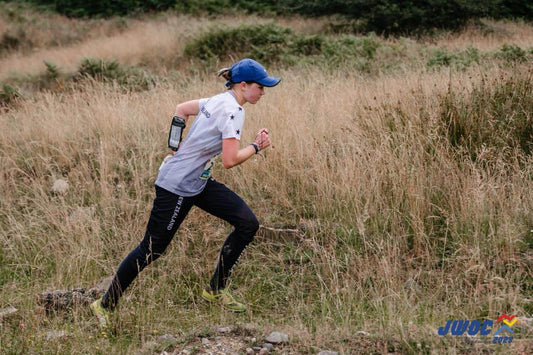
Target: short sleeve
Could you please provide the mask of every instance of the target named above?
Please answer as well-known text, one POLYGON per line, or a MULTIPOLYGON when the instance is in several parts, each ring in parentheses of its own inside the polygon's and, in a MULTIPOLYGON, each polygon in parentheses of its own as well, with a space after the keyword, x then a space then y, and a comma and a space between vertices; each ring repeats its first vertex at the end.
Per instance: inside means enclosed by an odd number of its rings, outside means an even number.
POLYGON ((234 112, 228 113, 225 118, 224 116, 219 123, 219 129, 222 135, 222 139, 231 138, 235 138, 240 140, 243 126, 244 122, 244 110, 240 107, 234 112))
POLYGON ((206 105, 206 104, 209 100, 209 98, 201 98, 203 99, 199 99, 199 111, 201 111, 202 107, 206 105))

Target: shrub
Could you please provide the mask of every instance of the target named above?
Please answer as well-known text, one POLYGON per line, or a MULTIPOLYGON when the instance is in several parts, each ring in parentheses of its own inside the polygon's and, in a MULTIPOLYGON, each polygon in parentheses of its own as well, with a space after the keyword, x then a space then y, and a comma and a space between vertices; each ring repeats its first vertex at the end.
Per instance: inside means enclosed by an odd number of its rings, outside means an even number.
POLYGON ((101 59, 84 58, 81 63, 79 67, 78 72, 81 76, 86 76, 94 78, 98 80, 103 80, 107 79, 114 80, 118 79, 124 75, 124 70, 119 66, 118 62, 114 61, 105 61, 101 59))
POLYGON ((265 63, 288 61, 290 55, 309 55, 321 53, 324 40, 322 36, 318 35, 306 36, 294 34, 289 28, 284 28, 273 24, 259 25, 243 25, 235 27, 215 27, 186 45, 184 51, 184 55, 191 58, 197 58, 205 61, 215 59, 226 60, 235 57, 251 57, 265 63))
POLYGON ((57 79, 60 75, 59 67, 55 64, 51 62, 45 60, 44 63, 46 67, 46 71, 45 75, 50 79, 54 79, 53 80, 57 79))
POLYGON ((444 49, 435 49, 428 60, 427 65, 429 67, 448 66, 452 64, 455 60, 457 56, 444 49))
POLYGON ((0 40, 0 50, 3 51, 7 51, 15 49, 17 49, 20 45, 21 40, 19 35, 13 35, 9 33, 5 32, 2 36, 0 40))
POLYGON ((481 59, 480 51, 476 47, 468 46, 465 50, 457 53, 452 53, 445 49, 437 49, 433 50, 427 62, 427 67, 431 69, 432 68, 444 66, 452 66, 459 69, 463 69, 468 67, 475 63, 479 63, 481 59))
POLYGON ((2 83, 2 89, 0 92, 0 108, 6 109, 13 105, 16 101, 16 100, 22 96, 18 89, 8 84, 4 83, 3 85, 2 83))
POLYGON ((32 42, 27 36, 25 30, 19 29, 15 31, 8 31, 2 34, 0 41, 0 55, 16 50, 27 48, 32 46, 32 42))
POLYGON ((358 70, 363 71, 368 71, 368 68, 378 49, 381 45, 376 36, 374 35, 363 37, 358 37, 351 35, 344 35, 339 38, 325 42, 323 49, 323 54, 326 60, 330 64, 338 64, 348 62, 353 62, 358 70))
POLYGON ((101 59, 85 58, 80 64, 76 77, 80 78, 89 77, 100 81, 115 82, 127 89, 140 90, 147 90, 155 86, 155 81, 153 77, 146 72, 138 68, 122 66, 117 61, 106 61, 101 59))
POLYGON ((509 62, 522 62, 526 61, 527 57, 527 52, 520 47, 516 45, 512 45, 504 44, 501 49, 497 55, 499 57, 509 62))
POLYGON ((333 39, 320 35, 302 35, 293 33, 289 28, 285 28, 272 24, 264 25, 242 25, 235 27, 215 27, 187 44, 184 50, 184 56, 191 58, 197 58, 205 62, 228 61, 237 58, 250 57, 267 64, 274 63, 289 65, 303 64, 322 65, 328 68, 348 67, 361 72, 371 72, 376 66, 375 59, 378 49, 384 45, 375 34, 365 36, 343 35, 333 39))

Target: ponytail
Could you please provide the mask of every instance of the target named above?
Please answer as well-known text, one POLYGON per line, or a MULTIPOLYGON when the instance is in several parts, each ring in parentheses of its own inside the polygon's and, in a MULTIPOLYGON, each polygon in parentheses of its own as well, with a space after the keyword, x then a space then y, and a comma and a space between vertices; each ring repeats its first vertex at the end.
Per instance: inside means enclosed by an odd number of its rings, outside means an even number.
POLYGON ((218 71, 218 76, 221 77, 222 77, 227 80, 225 87, 228 91, 229 90, 232 88, 233 84, 231 81, 231 72, 230 68, 223 68, 218 71))

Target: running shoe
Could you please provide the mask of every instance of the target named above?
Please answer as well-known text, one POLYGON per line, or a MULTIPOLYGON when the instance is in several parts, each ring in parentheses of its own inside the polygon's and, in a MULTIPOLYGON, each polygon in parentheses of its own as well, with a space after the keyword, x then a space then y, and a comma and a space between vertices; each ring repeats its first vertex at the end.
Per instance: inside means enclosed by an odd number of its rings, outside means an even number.
POLYGON ((205 288, 202 293, 202 298, 210 302, 217 303, 223 307, 231 311, 236 312, 244 312, 246 309, 246 305, 242 303, 236 301, 233 296, 229 294, 227 290, 221 290, 217 293, 215 293, 209 288, 205 288))
POLYGON ((101 329, 104 330, 108 329, 108 327, 110 323, 110 311, 102 306, 102 298, 99 298, 99 299, 93 302, 90 306, 91 309, 93 313, 97 318, 101 329))

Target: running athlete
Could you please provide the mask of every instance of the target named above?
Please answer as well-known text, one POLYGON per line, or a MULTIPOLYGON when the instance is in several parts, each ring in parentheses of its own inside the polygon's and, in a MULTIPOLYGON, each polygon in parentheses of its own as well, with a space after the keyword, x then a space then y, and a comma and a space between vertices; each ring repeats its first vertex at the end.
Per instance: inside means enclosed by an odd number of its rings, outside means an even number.
POLYGON ((242 312, 246 310, 245 304, 237 301, 226 289, 226 283, 234 266, 248 244, 252 241, 259 226, 257 218, 245 202, 234 192, 211 177, 213 164, 212 159, 222 153, 222 165, 228 169, 240 164, 270 145, 268 131, 265 127, 258 132, 253 142, 243 148, 239 148, 245 116, 243 105, 247 103, 256 104, 264 93, 265 87, 272 87, 281 82, 279 78, 269 77, 263 66, 254 60, 246 58, 220 71, 219 75, 226 79, 226 92, 207 98, 187 101, 177 105, 175 115, 187 120, 189 116, 196 116, 186 138, 177 151, 161 168, 155 182, 155 190, 156 194, 144 237, 138 246, 128 254, 120 264, 107 291, 102 297, 91 304, 92 311, 98 317, 101 328, 108 328, 110 311, 115 309, 122 294, 142 270, 164 252, 192 206, 197 206, 205 211, 230 223, 234 228, 223 244, 219 256, 218 263, 208 284, 204 289, 201 296, 207 301, 217 303, 231 311, 242 312))

